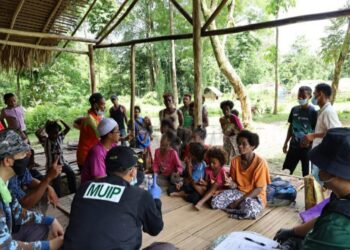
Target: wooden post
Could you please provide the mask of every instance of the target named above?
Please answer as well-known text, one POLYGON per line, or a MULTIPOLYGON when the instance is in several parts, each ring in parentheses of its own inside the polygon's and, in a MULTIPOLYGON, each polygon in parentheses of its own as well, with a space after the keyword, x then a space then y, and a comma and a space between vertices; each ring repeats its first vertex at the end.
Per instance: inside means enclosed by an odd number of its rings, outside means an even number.
POLYGON ((90 45, 88 46, 89 50, 89 59, 90 71, 91 87, 91 92, 94 93, 96 92, 96 81, 95 77, 94 62, 94 56, 93 45, 90 45))
MULTIPOLYGON (((176 107, 178 106, 179 99, 178 94, 177 80, 176 69, 176 62, 175 45, 175 41, 173 40, 171 40, 171 80, 174 98, 174 102, 176 107)), ((173 16, 174 16, 172 3, 170 1, 169 4, 169 10, 170 28, 170 32, 172 36, 174 33, 174 20, 173 16)))
POLYGON ((200 12, 201 8, 200 4, 200 0, 193 0, 193 38, 193 43, 194 65, 194 89, 195 111, 194 123, 195 127, 202 126, 202 103, 201 82, 202 81, 201 74, 201 63, 202 55, 201 32, 201 25, 200 12))
POLYGON ((134 115, 135 97, 135 86, 136 72, 136 68, 135 61, 136 63, 135 56, 135 45, 131 45, 130 65, 130 74, 131 88, 131 92, 130 111, 130 119, 132 131, 133 135, 135 135, 135 125, 134 127, 135 122, 134 115))
POLYGON ((17 72, 17 92, 16 94, 18 103, 21 105, 22 105, 21 93, 20 82, 20 75, 21 71, 19 69, 17 72))

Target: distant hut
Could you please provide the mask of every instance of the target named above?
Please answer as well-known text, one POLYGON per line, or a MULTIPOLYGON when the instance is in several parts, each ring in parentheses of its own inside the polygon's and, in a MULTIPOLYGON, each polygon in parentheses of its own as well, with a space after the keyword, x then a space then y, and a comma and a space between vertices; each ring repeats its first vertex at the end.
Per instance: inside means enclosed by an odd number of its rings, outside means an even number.
POLYGON ((221 91, 215 87, 211 86, 204 88, 204 97, 207 99, 217 100, 218 99, 223 95, 221 91))

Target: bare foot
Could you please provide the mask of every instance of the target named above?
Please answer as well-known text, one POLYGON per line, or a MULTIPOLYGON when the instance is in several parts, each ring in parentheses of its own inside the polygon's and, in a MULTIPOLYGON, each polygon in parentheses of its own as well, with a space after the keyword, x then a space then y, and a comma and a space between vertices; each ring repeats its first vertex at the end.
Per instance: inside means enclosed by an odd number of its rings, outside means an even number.
POLYGON ((202 204, 197 203, 194 207, 197 211, 200 211, 202 208, 202 204))

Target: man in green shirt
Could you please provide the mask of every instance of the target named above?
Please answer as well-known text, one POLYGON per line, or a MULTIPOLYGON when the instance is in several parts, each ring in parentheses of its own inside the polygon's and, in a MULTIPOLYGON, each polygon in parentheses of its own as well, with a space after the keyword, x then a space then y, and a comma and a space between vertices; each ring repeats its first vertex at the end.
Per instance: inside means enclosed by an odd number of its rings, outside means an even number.
POLYGON ((182 112, 184 120, 183 127, 189 129, 191 129, 193 124, 193 119, 191 115, 190 114, 190 108, 191 98, 191 94, 184 94, 183 101, 183 103, 184 105, 180 107, 181 112, 182 112))
POLYGON ((350 155, 350 128, 335 128, 329 129, 321 144, 310 151, 309 155, 311 162, 317 165, 320 170, 319 172, 320 184, 328 189, 332 190, 330 201, 323 209, 320 216, 292 229, 282 229, 277 232, 275 239, 284 245, 284 249, 300 249, 307 250, 314 249, 321 250, 325 249, 340 250, 350 249, 350 155))

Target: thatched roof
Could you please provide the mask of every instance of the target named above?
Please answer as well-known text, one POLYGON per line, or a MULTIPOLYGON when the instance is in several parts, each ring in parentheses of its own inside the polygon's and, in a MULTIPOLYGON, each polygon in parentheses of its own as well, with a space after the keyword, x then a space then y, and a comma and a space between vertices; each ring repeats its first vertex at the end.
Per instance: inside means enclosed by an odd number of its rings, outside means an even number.
MULTIPOLYGON (((4 28, 14 30, 32 32, 49 33, 65 35, 69 35, 70 31, 74 28, 86 7, 89 3, 89 0, 0 0, 0 28, 4 28)), ((18 69, 30 68, 35 65, 49 62, 52 52, 47 50, 41 50, 10 45, 5 45, 6 42, 13 42, 47 46, 56 46, 61 41, 58 39, 51 39, 23 36, 12 35, 0 33, 0 68, 5 69, 13 68, 18 69)))

